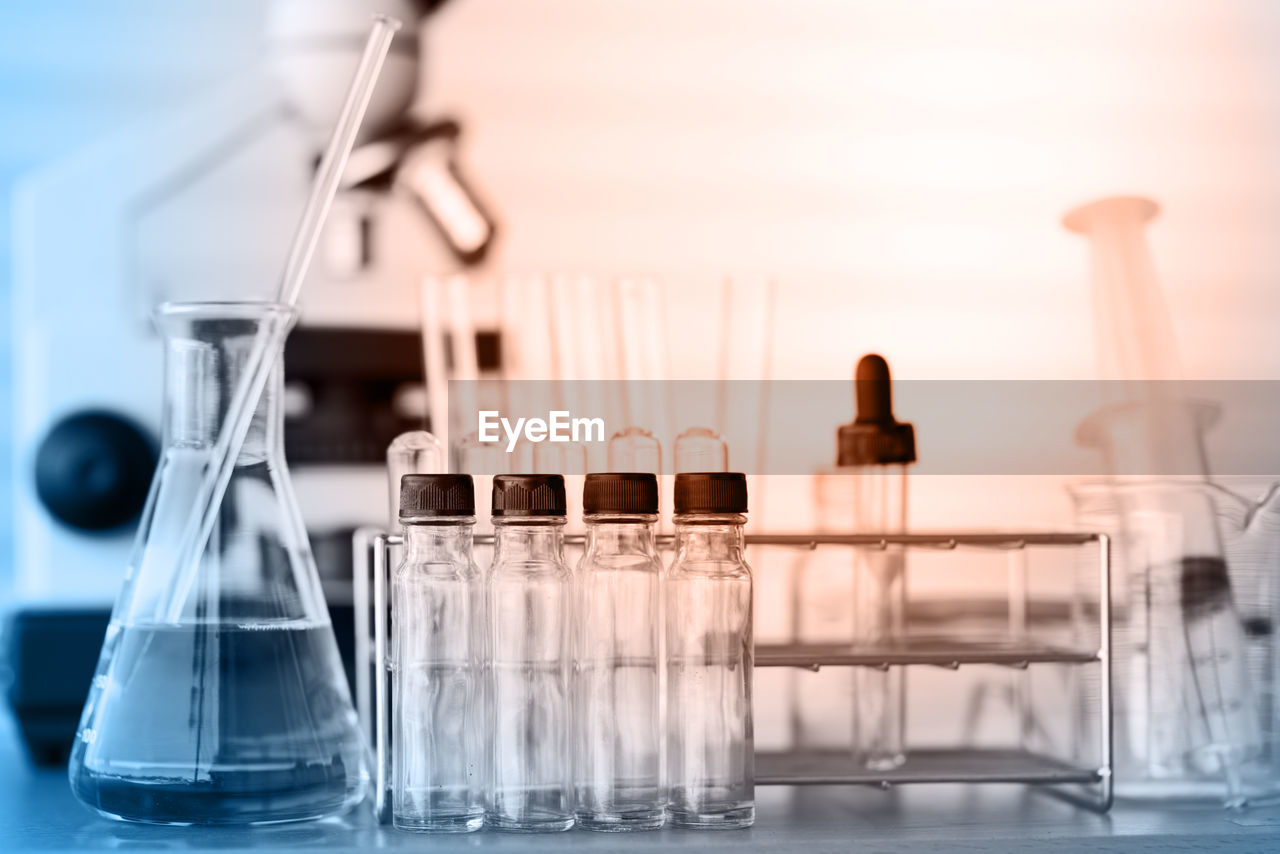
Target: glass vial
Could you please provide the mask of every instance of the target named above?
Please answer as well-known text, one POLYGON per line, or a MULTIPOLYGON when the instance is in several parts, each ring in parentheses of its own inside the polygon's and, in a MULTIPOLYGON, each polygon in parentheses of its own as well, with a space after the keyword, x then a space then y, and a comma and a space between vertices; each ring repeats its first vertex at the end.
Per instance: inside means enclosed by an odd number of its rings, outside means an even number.
POLYGON ((570 694, 569 689, 572 648, 572 577, 563 557, 563 529, 566 522, 566 500, 563 476, 551 474, 496 476, 493 481, 492 499, 495 540, 493 565, 486 579, 490 796, 486 825, 494 829, 517 832, 549 832, 570 830, 574 824, 570 694))
MULTIPOLYGON (((854 669, 854 757, 870 770, 891 770, 905 763, 905 669, 897 666, 884 670, 864 667, 854 669)), ((906 640, 906 592, 905 549, 900 545, 890 545, 885 548, 864 548, 857 551, 855 574, 855 646, 884 648, 900 645, 906 640)), ((905 465, 864 466, 853 480, 855 492, 855 530, 860 533, 904 534, 908 477, 905 465)))
POLYGON ((753 647, 752 632, 752 574, 744 558, 744 527, 747 508, 746 477, 740 473, 677 473, 674 493, 676 553, 666 579, 666 621, 669 820, 672 826, 697 829, 727 829, 749 827, 754 821, 754 754, 752 712, 753 647))
POLYGON ((654 525, 658 518, 658 482, 651 473, 601 473, 586 475, 583 494, 587 546, 577 574, 577 625, 575 649, 575 676, 577 823, 585 829, 605 831, 653 830, 664 823, 665 800, 660 777, 661 723, 659 658, 661 637, 660 589, 661 563, 655 546, 654 525))
MULTIPOLYGON (((913 425, 897 421, 893 415, 889 366, 882 357, 869 353, 858 362, 855 375, 856 419, 838 430, 838 470, 851 476, 854 490, 854 529, 857 533, 898 534, 906 532, 908 465, 917 459, 913 425)), ((900 666, 883 671, 870 668, 855 669, 854 758, 871 770, 890 770, 905 762, 905 673, 900 666)), ((906 641, 906 596, 905 549, 892 545, 884 549, 860 548, 855 573, 855 644, 861 648, 893 647, 906 641)))
POLYGON ((474 518, 474 489, 469 475, 409 474, 402 477, 398 516, 404 525, 405 555, 391 580, 391 645, 387 663, 392 695, 392 823, 397 829, 427 832, 467 832, 481 829, 484 820, 480 719, 482 708, 481 667, 482 594, 472 553, 474 518))

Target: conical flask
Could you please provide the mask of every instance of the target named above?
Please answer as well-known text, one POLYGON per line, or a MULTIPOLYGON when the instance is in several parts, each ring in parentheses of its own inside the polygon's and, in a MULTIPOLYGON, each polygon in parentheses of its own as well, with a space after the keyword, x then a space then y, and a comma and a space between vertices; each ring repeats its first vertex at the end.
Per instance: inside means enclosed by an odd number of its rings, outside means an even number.
POLYGON ((196 561, 179 567, 176 556, 232 397, 255 341, 269 326, 292 325, 294 310, 274 303, 184 303, 161 306, 156 319, 165 341, 164 445, 128 572, 116 603, 74 745, 69 771, 72 789, 80 800, 108 817, 154 823, 239 825, 311 819, 340 813, 363 799, 368 781, 366 755, 322 592, 283 456, 282 370, 278 365, 261 398, 207 543, 196 561))

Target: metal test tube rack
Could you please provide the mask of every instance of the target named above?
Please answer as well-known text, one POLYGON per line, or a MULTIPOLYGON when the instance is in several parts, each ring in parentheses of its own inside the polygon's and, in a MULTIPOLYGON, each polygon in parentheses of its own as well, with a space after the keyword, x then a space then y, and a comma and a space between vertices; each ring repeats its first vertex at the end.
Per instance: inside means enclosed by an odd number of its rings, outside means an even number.
MULTIPOLYGON (((909 749, 907 763, 893 770, 868 770, 855 764, 847 752, 793 751, 757 754, 756 781, 762 785, 812 785, 857 784, 887 788, 908 783, 1018 783, 1045 787, 1044 791, 1095 811, 1108 811, 1113 800, 1112 685, 1111 617, 1110 613, 1111 545, 1108 536, 1090 533, 1012 532, 1004 533, 951 532, 891 535, 748 535, 747 544, 814 549, 829 545, 885 549, 891 546, 950 551, 966 548, 1020 552, 1031 547, 1096 548, 1097 643, 1084 646, 1049 644, 1018 637, 996 643, 953 638, 912 641, 876 648, 839 644, 757 644, 756 667, 794 667, 817 671, 825 667, 870 667, 883 670, 904 666, 925 666, 955 670, 967 665, 994 665, 1020 670, 1046 664, 1099 668, 1097 700, 1093 710, 1098 763, 1085 764, 1024 749, 963 748, 935 750, 909 749)), ((1025 625, 1026 590, 1014 591, 1010 586, 1008 608, 1025 625)))
MULTIPOLYGON (((952 551, 967 548, 1020 552, 1031 547, 1096 548, 1097 642, 1086 647, 1054 645, 1017 638, 1002 642, 983 642, 954 639, 911 642, 880 648, 825 644, 759 644, 755 651, 755 667, 793 667, 817 671, 824 667, 876 667, 928 666, 955 670, 968 665, 995 665, 1021 670, 1043 664, 1099 668, 1095 715, 1098 763, 1087 764, 1021 749, 967 748, 910 751, 906 764, 887 772, 861 769, 847 753, 798 752, 757 753, 757 785, 869 785, 887 789, 897 785, 933 783, 1015 783, 1043 787, 1043 791, 1099 813, 1109 810, 1113 800, 1111 589, 1111 543, 1107 535, 1094 533, 1018 532, 1003 533, 945 532, 937 533, 885 535, 831 534, 748 534, 747 546, 787 547, 813 550, 827 545, 885 549, 891 546, 952 551)), ((358 708, 375 751, 376 812, 380 820, 389 820, 386 736, 389 723, 385 666, 387 598, 390 549, 403 543, 401 536, 362 529, 355 538, 355 587, 358 708)), ((1010 590, 1009 609, 1025 621, 1027 592, 1010 590)), ((567 545, 581 545, 584 537, 568 535, 567 545)), ((491 545, 492 536, 476 536, 477 545, 491 545)), ((658 537, 659 547, 670 547, 670 535, 658 537)))

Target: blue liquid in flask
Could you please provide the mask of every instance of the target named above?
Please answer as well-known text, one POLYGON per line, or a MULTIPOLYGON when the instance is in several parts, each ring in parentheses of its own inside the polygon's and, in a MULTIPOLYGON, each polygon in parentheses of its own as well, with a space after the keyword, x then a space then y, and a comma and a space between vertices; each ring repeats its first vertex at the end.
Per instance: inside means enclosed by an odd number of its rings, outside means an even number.
POLYGON ((362 801, 368 786, 367 750, 357 722, 315 566, 283 457, 282 373, 278 364, 260 399, 204 547, 184 571, 178 547, 198 509, 197 488, 207 475, 243 369, 264 325, 293 322, 290 308, 268 303, 190 303, 164 305, 156 315, 166 345, 164 447, 139 528, 136 550, 111 619, 71 756, 69 775, 74 795, 107 817, 150 823, 190 825, 249 825, 334 816, 362 801))
POLYGON ((85 727, 78 735, 75 751, 86 756, 73 764, 73 788, 80 799, 108 816, 168 824, 246 824, 315 818, 343 811, 362 798, 361 774, 362 748, 345 686, 337 692, 332 676, 342 673, 329 626, 287 623, 239 626, 205 625, 111 627, 107 633, 113 661, 109 670, 95 680, 85 727))

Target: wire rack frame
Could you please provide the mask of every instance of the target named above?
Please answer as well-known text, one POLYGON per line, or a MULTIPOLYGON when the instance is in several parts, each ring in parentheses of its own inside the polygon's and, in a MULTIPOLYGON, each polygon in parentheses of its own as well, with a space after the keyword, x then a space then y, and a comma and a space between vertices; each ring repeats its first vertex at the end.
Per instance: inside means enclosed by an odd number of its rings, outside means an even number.
MULTIPOLYGON (((891 771, 870 771, 854 767, 850 757, 802 751, 757 755, 757 783, 764 785, 869 785, 887 789, 897 785, 924 783, 1015 783, 1033 785, 1057 797, 1099 813, 1111 809, 1114 793, 1111 603, 1111 543, 1108 535, 1097 533, 1016 531, 1012 532, 951 532, 900 534, 755 534, 746 536, 746 545, 815 549, 827 545, 880 549, 896 547, 949 550, 971 548, 1016 551, 1032 547, 1096 547, 1098 644, 1092 649, 1077 649, 1027 643, 986 644, 949 640, 944 644, 908 644, 882 648, 788 644, 757 646, 756 667, 792 667, 817 670, 823 667, 871 667, 883 670, 893 667, 922 665, 952 669, 976 663, 1024 669, 1036 664, 1097 665, 1100 669, 1096 717, 1098 767, 1092 767, 1025 750, 971 748, 911 751, 907 763, 891 771)), ((361 723, 375 748, 376 813, 380 821, 389 821, 389 755, 386 749, 390 711, 386 696, 386 625, 390 549, 403 543, 402 537, 376 528, 361 528, 354 534, 354 596, 357 657, 356 686, 361 723)), ((565 535, 566 544, 582 545, 583 535, 565 535)), ((492 544, 493 535, 479 535, 476 544, 492 544)), ((671 546, 672 536, 658 536, 659 546, 671 546)))

